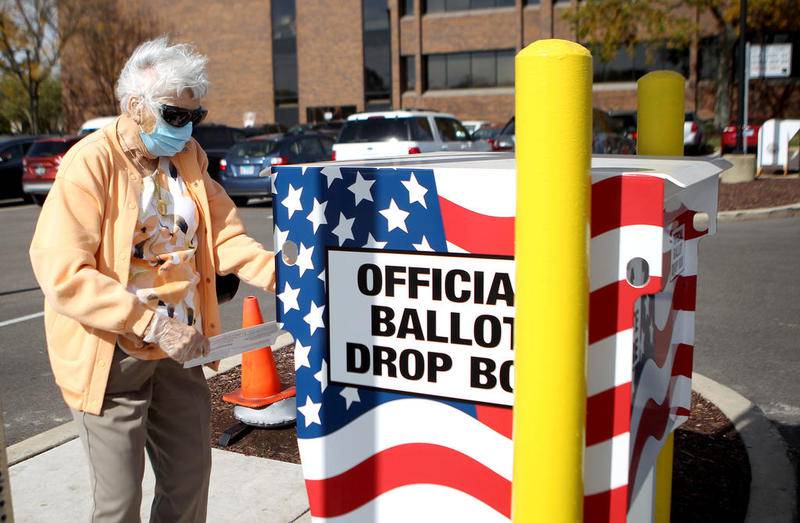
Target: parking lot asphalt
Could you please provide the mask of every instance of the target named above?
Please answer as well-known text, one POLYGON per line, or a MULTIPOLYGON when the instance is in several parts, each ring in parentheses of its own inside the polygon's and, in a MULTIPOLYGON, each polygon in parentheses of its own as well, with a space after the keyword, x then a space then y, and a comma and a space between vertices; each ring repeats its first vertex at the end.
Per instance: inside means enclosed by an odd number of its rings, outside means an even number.
POLYGON ((702 240, 700 244, 694 365, 695 370, 733 389, 760 407, 775 425, 789 446, 800 473, 800 338, 800 217, 720 223, 716 236, 702 240))
MULTIPOLYGON (((0 235, 0 334, 0 391, 6 434, 6 444, 10 445, 71 420, 70 412, 64 404, 53 378, 47 356, 42 313, 44 298, 33 275, 28 256, 28 250, 39 212, 37 206, 5 201, 0 203, 0 221, 3 225, 0 235)), ((222 327, 224 331, 240 327, 242 301, 246 295, 258 296, 265 321, 275 320, 275 296, 242 283, 234 300, 221 306, 222 327)), ((255 203, 239 210, 249 233, 268 249, 272 249, 272 207, 265 203, 255 203)))

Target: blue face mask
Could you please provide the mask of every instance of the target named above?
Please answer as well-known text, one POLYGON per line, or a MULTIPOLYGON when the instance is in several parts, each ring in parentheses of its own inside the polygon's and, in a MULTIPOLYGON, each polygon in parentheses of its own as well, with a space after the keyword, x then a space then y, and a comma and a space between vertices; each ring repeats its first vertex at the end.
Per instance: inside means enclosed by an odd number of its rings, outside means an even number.
POLYGON ((171 157, 183 150, 191 136, 193 127, 191 122, 182 127, 175 127, 168 124, 158 117, 156 126, 150 133, 140 132, 140 136, 145 147, 150 154, 159 157, 171 157))

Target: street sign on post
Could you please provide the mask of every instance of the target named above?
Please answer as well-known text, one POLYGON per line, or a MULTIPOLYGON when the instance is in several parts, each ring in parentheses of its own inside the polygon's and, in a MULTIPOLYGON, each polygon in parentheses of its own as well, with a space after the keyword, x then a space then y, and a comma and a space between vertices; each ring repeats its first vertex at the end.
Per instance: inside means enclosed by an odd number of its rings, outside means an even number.
MULTIPOLYGON (((514 451, 509 395, 514 391, 513 318, 516 304, 514 260, 517 174, 514 155, 494 153, 447 153, 389 159, 276 167, 273 176, 278 320, 295 339, 298 442, 312 517, 318 522, 343 516, 350 522, 423 521, 510 522, 514 451), (296 258, 281 254, 297 247, 296 258)), ((715 231, 717 175, 728 163, 717 159, 660 159, 604 155, 591 161, 591 220, 588 294, 589 310, 582 487, 584 521, 623 523, 668 434, 687 418, 689 412, 698 239, 715 231), (645 320, 634 326, 634 308, 640 296, 656 294, 645 320), (707 228, 694 219, 697 214, 708 216, 707 228)), ((539 399, 560 410, 577 408, 554 389, 539 399)), ((556 339, 546 347, 534 347, 558 355, 566 349, 556 339)), ((581 475, 581 470, 549 470, 549 477, 581 475)), ((542 417, 538 429, 554 430, 542 417)), ((552 199, 530 205, 559 205, 552 199)), ((560 288, 562 281, 556 277, 548 283, 560 288)), ((521 443, 516 452, 534 452, 521 443)))
POLYGON ((792 43, 777 43, 773 44, 749 44, 749 79, 772 78, 786 78, 791 76, 792 48, 792 43))

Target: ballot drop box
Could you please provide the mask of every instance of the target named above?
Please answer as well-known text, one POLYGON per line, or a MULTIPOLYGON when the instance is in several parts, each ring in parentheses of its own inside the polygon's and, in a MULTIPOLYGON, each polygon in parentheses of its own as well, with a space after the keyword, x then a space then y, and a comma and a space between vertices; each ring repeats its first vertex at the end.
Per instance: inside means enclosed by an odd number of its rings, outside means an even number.
MULTIPOLYGON (((311 513, 315 521, 417 521, 502 522, 510 520, 512 473, 512 414, 514 379, 514 272, 515 161, 512 155, 493 153, 455 153, 274 168, 272 176, 278 320, 295 338, 298 442, 311 513)), ((592 159, 590 277, 583 513, 586 521, 624 521, 640 492, 646 490, 659 451, 667 436, 688 417, 690 407, 698 239, 715 231, 718 176, 724 165, 713 160, 600 156, 592 159)))

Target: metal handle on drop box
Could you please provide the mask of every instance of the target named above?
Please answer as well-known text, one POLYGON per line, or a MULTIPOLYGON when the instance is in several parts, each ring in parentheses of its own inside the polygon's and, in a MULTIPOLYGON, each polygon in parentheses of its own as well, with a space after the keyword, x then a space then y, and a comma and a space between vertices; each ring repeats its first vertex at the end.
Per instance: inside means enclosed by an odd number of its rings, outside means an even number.
POLYGON ((188 361, 183 364, 184 369, 201 365, 260 348, 274 345, 278 337, 288 333, 278 327, 277 322, 269 322, 254 326, 232 331, 208 338, 210 342, 210 351, 208 355, 199 357, 188 361))

